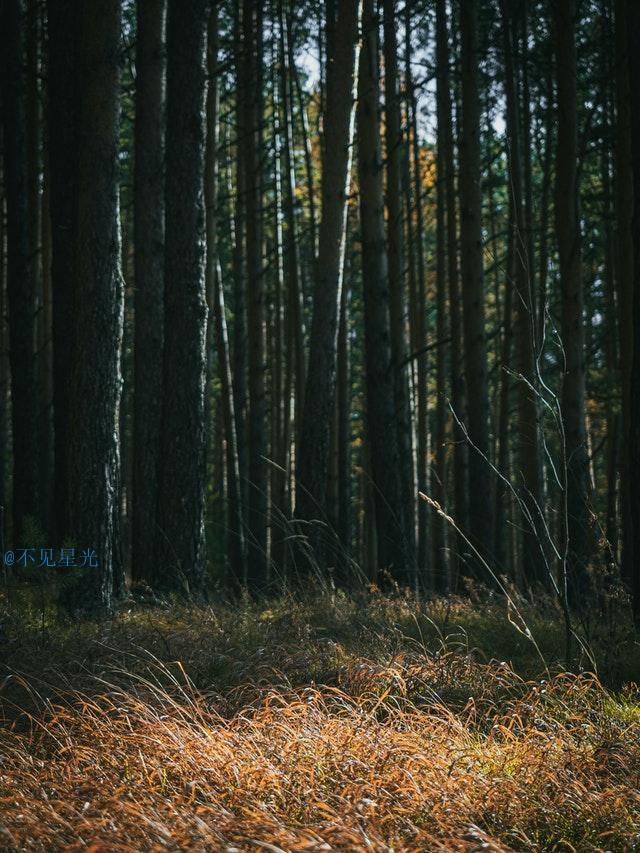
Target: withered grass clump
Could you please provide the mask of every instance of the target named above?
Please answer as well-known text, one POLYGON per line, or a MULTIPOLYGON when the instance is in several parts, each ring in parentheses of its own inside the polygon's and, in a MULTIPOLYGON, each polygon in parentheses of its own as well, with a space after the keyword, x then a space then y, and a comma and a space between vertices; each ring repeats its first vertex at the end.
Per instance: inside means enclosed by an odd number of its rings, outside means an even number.
POLYGON ((169 850, 372 851, 634 850, 640 842, 640 696, 633 687, 613 694, 593 675, 559 673, 543 680, 520 677, 509 664, 486 661, 468 648, 427 647, 389 627, 383 632, 380 610, 400 616, 404 605, 376 602, 371 634, 363 633, 364 609, 351 637, 336 611, 334 637, 328 636, 329 624, 300 603, 285 611, 253 610, 244 628, 244 656, 238 648, 236 673, 232 631, 218 632, 221 616, 183 611, 174 621, 165 613, 121 614, 107 638, 102 625, 49 634, 46 647, 27 661, 28 676, 17 676, 15 660, 0 692, 4 724, 0 731, 0 849, 123 851, 169 850), (212 633, 201 645, 215 659, 206 663, 184 643, 197 624, 198 633, 212 633), (61 665, 72 647, 77 654, 81 635, 85 656, 62 675, 61 665), (154 652, 142 651, 142 624, 154 652))

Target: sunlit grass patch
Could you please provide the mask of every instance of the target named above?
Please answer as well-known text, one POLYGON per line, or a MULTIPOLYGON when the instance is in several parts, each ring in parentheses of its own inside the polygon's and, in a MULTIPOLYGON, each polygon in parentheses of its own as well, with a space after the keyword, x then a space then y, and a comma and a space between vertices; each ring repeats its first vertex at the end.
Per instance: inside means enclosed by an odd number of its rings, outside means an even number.
MULTIPOLYGON (((533 653, 517 673, 504 655, 493 661, 490 645, 479 646, 470 638, 491 637, 500 625, 499 605, 491 604, 488 614, 466 602, 420 604, 409 598, 386 599, 376 594, 368 598, 301 599, 173 611, 126 608, 110 623, 49 624, 44 638, 36 625, 13 633, 6 647, 6 672, 0 697, 5 723, 0 729, 0 849, 170 850, 536 850, 633 850, 640 833, 640 698, 632 685, 609 691, 594 674, 558 672, 560 655, 536 672, 533 653)), ((512 630, 503 614, 502 632, 512 630)))

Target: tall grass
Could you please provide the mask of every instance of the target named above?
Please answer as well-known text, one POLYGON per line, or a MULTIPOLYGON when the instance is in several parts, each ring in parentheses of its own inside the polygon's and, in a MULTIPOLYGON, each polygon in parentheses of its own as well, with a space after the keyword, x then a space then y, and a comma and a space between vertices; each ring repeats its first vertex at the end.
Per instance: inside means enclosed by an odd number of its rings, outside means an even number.
POLYGON ((619 686, 636 665, 632 640, 618 634, 619 663, 605 672, 605 647, 593 642, 605 676, 618 682, 615 690, 605 688, 595 674, 557 672, 553 649, 562 655, 562 628, 553 635, 548 607, 526 613, 527 623, 541 638, 546 667, 493 600, 418 603, 409 597, 385 598, 374 593, 356 598, 322 596, 205 609, 145 610, 132 605, 112 622, 38 626, 6 625, 5 664, 0 701, 5 724, 0 728, 0 849, 124 851, 168 850, 372 850, 377 851, 632 850, 640 838, 640 698, 633 685, 619 686), (515 654, 492 660, 492 647, 515 654))

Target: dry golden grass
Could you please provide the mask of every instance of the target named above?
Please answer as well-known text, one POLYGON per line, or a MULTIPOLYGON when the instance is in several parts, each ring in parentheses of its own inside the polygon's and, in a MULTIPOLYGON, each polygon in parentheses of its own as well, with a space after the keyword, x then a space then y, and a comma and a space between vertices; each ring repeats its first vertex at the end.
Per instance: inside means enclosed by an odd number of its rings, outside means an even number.
MULTIPOLYGON (((123 614, 111 626, 51 627, 38 650, 35 635, 24 634, 8 647, 8 672, 0 696, 6 724, 0 730, 0 848, 4 850, 81 850, 104 851, 190 850, 545 851, 634 850, 640 843, 640 697, 632 687, 612 694, 594 676, 558 673, 546 680, 523 679, 509 665, 486 660, 463 645, 450 651, 446 636, 421 646, 397 629, 411 603, 374 600, 368 603, 286 603, 266 611, 247 606, 242 612, 184 610, 173 617, 161 612, 123 614), (14 674, 20 658, 29 676, 14 674)), ((460 619, 473 617, 469 605, 458 604, 460 619)))

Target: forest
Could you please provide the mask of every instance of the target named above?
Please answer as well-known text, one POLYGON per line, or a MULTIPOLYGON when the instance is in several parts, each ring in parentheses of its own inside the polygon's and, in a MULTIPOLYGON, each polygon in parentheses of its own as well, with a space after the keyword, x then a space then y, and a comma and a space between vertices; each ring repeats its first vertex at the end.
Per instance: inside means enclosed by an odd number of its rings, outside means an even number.
POLYGON ((640 221, 640 2, 627 0, 0 0, 0 728, 0 850, 632 851, 640 840, 640 419, 640 221))

